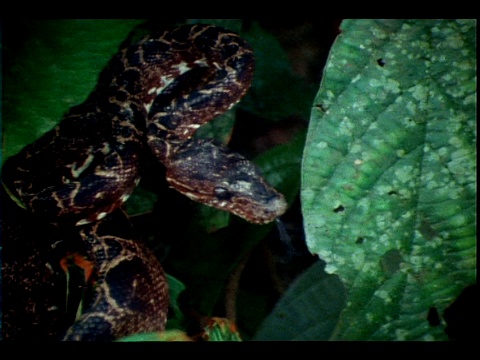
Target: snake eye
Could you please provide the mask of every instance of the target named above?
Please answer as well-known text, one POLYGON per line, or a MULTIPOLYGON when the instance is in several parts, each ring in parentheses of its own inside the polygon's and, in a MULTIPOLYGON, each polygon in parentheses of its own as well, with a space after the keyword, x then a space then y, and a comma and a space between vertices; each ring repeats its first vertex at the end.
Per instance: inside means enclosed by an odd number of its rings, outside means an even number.
POLYGON ((217 187, 214 189, 214 193, 218 200, 227 200, 231 198, 231 193, 225 188, 221 187, 217 187))

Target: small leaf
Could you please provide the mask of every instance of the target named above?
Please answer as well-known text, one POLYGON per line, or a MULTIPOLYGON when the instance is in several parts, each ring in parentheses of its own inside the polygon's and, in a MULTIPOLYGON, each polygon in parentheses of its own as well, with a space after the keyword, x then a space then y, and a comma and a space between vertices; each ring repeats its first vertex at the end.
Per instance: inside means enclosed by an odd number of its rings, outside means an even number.
POLYGON ((231 134, 235 121, 235 108, 227 112, 218 116, 211 121, 201 126, 195 134, 194 138, 207 138, 216 140, 216 141, 225 145, 227 144, 231 134))
POLYGON ((180 294, 185 290, 185 285, 174 277, 166 273, 169 289, 169 295, 170 309, 174 312, 169 315, 167 325, 167 329, 178 329, 182 327, 184 318, 183 314, 180 308, 179 299, 180 294))
POLYGON ((136 215, 146 213, 151 211, 155 204, 157 200, 156 194, 146 189, 140 185, 135 188, 131 195, 126 202, 125 205, 126 210, 129 215, 136 215))
POLYGON ((286 197, 288 203, 291 204, 298 192, 300 187, 300 173, 303 149, 306 135, 304 130, 294 136, 292 140, 285 144, 276 146, 256 157, 254 161, 260 168, 267 181, 278 190, 286 197))
POLYGON ((234 323, 224 318, 213 317, 205 327, 202 336, 203 339, 209 341, 242 341, 239 333, 234 323))
POLYGON ((187 334, 182 331, 176 330, 168 330, 161 332, 154 332, 134 334, 117 340, 117 342, 146 342, 159 341, 163 342, 180 341, 193 341, 187 334))

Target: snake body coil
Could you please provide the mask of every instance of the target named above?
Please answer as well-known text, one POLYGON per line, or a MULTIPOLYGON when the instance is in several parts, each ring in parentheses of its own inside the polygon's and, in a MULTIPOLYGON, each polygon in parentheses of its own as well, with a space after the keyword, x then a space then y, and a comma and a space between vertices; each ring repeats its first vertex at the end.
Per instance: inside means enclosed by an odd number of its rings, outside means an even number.
POLYGON ((134 332, 164 330, 168 305, 168 288, 162 268, 150 251, 137 241, 132 230, 117 231, 112 224, 126 221, 119 209, 138 183, 143 152, 149 150, 166 166, 167 180, 172 187, 192 199, 233 213, 255 223, 270 222, 286 210, 285 199, 265 181, 253 164, 238 154, 209 140, 191 138, 199 127, 230 108, 247 92, 253 76, 253 53, 247 43, 235 34, 218 27, 206 25, 187 25, 173 30, 149 36, 137 43, 119 51, 100 74, 98 84, 83 104, 71 108, 56 127, 6 161, 2 174, 4 185, 33 214, 64 227, 77 227, 88 255, 95 265, 98 278, 94 303, 67 332, 66 340, 111 340, 134 332))

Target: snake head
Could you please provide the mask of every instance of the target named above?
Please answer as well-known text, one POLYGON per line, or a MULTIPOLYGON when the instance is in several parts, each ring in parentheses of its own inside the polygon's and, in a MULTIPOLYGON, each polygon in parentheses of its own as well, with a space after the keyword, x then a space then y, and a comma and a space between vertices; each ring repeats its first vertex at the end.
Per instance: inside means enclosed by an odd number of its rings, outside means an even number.
POLYGON ((168 160, 166 178, 170 185, 179 192, 193 200, 216 208, 230 212, 250 222, 260 224, 271 222, 286 211, 287 205, 284 196, 267 183, 256 166, 251 162, 239 154, 210 140, 198 139, 191 139, 176 146, 171 143, 169 150, 171 154, 168 160))

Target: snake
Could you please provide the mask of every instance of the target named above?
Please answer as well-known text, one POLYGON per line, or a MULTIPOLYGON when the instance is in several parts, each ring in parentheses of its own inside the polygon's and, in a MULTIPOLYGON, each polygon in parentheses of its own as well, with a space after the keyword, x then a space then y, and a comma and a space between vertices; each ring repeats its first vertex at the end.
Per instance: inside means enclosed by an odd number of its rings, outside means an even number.
POLYGON ((268 183, 256 165, 240 154, 213 140, 194 137, 197 129, 237 104, 251 86, 255 62, 252 48, 241 36, 221 27, 204 24, 192 24, 149 34, 136 43, 120 48, 100 73, 95 87, 82 104, 71 107, 55 127, 5 161, 2 171, 2 183, 10 196, 36 218, 54 225, 79 238, 87 257, 95 269, 96 279, 93 301, 63 335, 62 340, 89 340, 110 341, 135 333, 165 330, 168 311, 168 283, 161 264, 154 255, 137 237, 122 209, 125 202, 139 183, 145 154, 151 153, 166 169, 166 180, 170 187, 194 201, 229 212, 255 224, 267 224, 282 215, 288 207, 284 196, 268 183))

